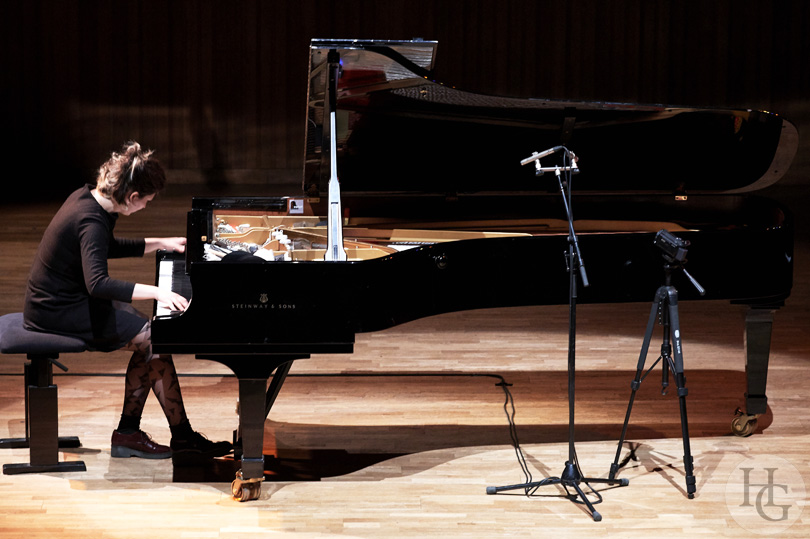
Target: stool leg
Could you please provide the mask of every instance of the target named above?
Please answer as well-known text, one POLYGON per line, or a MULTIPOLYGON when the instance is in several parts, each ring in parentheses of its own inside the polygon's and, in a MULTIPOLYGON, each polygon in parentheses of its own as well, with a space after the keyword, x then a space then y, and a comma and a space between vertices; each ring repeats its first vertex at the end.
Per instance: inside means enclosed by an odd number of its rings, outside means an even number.
POLYGON ((29 418, 37 418, 29 422, 30 464, 34 466, 50 466, 58 463, 58 415, 57 386, 50 385, 46 387, 29 386, 28 390, 29 398, 29 418))
MULTIPOLYGON (((86 471, 83 461, 59 462, 58 453, 60 442, 58 435, 58 399, 57 386, 53 384, 52 364, 49 357, 29 355, 30 363, 26 365, 26 441, 29 448, 30 463, 7 464, 3 465, 3 473, 7 475, 26 473, 51 472, 86 471)), ((63 439, 74 447, 79 447, 78 438, 73 437, 63 439)))
MULTIPOLYGON (((25 437, 21 438, 10 438, 0 439, 0 449, 7 448, 30 448, 30 432, 31 428, 30 411, 29 388, 32 387, 48 386, 52 385, 52 366, 48 372, 46 364, 45 369, 35 369, 33 363, 30 361, 24 365, 24 394, 25 416, 25 437)), ((81 443, 78 437, 74 436, 66 436, 62 437, 58 437, 58 448, 76 448, 81 447, 81 443)))
POLYGON ((0 439, 0 448, 28 448, 30 445, 30 428, 29 405, 29 387, 37 383, 33 375, 33 366, 30 360, 24 366, 24 399, 25 421, 25 438, 12 438, 0 439))

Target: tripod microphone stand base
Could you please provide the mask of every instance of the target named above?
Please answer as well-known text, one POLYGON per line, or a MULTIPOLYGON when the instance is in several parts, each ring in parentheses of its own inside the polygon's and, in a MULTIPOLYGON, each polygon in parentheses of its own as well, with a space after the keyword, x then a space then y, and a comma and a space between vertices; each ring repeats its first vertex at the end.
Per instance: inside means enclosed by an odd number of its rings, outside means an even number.
MULTIPOLYGON (((576 465, 570 461, 566 461, 564 470, 560 477, 552 477, 539 481, 520 484, 486 488, 486 493, 491 495, 503 491, 521 489, 528 491, 542 486, 555 485, 561 485, 566 491, 568 498, 576 503, 582 503, 588 508, 594 521, 598 522, 602 520, 602 515, 593 508, 594 503, 589 500, 581 488, 580 483, 590 486, 591 483, 599 483, 612 485, 625 486, 629 485, 629 480, 625 478, 617 479, 611 478, 607 479, 599 478, 583 478, 576 465), (569 486, 574 490, 575 495, 568 491, 569 486)), ((597 495, 599 499, 596 503, 601 502, 601 496, 597 495)))

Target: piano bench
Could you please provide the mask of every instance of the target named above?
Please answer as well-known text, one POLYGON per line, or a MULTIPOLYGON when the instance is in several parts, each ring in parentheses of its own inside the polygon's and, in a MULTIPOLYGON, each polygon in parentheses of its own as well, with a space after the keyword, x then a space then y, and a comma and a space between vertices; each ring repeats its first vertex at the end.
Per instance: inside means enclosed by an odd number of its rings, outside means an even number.
POLYGON ((27 473, 87 471, 83 461, 59 462, 59 448, 73 448, 81 446, 78 437, 58 437, 58 424, 57 387, 53 382, 53 364, 66 371, 66 367, 57 361, 60 353, 75 353, 87 350, 87 345, 82 339, 27 330, 23 326, 23 313, 12 313, 0 316, 0 354, 26 354, 28 361, 24 366, 25 438, 0 439, 0 448, 29 448, 29 463, 3 464, 3 474, 9 475, 27 473))

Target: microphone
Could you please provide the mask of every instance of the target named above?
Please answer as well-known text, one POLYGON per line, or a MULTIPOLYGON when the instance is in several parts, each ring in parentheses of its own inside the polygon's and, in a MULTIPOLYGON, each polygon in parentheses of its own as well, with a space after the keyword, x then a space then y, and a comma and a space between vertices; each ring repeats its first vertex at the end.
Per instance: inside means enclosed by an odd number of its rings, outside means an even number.
POLYGON ((579 173, 579 169, 577 163, 579 159, 574 153, 575 152, 570 152, 571 164, 570 166, 572 175, 573 174, 577 174, 579 173))
POLYGON ((532 156, 522 160, 520 165, 525 165, 532 162, 552 154, 565 148, 562 146, 556 146, 541 152, 533 152, 532 156))

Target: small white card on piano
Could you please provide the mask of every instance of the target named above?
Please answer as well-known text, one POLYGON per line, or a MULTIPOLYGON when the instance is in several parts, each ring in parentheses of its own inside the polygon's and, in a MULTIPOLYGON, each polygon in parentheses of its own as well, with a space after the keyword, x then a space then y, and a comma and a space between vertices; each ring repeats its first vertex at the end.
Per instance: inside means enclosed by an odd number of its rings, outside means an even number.
POLYGON ((288 201, 288 214, 292 215, 299 214, 304 214, 304 204, 303 199, 290 198, 288 201))

